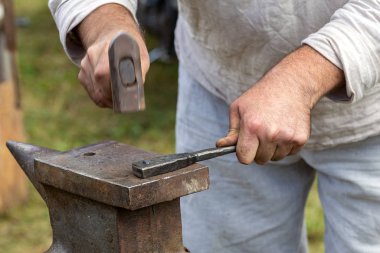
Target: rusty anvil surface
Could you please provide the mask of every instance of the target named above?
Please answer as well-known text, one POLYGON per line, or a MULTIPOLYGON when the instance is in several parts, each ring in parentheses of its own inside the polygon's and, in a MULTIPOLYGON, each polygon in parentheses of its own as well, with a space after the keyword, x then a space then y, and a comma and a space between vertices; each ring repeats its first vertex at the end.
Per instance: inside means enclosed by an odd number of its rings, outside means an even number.
POLYGON ((157 155, 130 146, 112 141, 108 141, 75 149, 65 152, 61 152, 16 142, 8 142, 7 146, 45 201, 48 207, 53 234, 53 244, 47 252, 126 252, 130 253, 143 252, 186 252, 182 243, 182 232, 179 197, 208 189, 209 184, 208 167, 196 164, 180 170, 145 179, 141 179, 134 176, 132 170, 132 163, 144 159, 149 159, 157 155))

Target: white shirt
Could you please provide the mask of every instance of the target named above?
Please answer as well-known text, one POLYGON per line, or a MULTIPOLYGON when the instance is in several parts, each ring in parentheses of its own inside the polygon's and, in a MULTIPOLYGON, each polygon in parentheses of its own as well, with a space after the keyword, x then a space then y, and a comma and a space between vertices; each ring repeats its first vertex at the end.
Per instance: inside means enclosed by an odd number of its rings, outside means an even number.
MULTIPOLYGON (((323 98, 312 111, 312 134, 305 148, 320 149, 357 141, 380 134, 380 0, 324 0, 318 1, 296 0, 281 1, 271 0, 239 0, 235 1, 223 0, 179 0, 179 17, 176 32, 176 43, 179 59, 190 74, 212 93, 230 103, 255 83, 269 69, 290 52, 303 44, 308 44, 344 71, 346 80, 346 90, 344 94, 334 94, 334 99, 347 101, 343 103, 336 103, 327 98, 323 98)), ((135 13, 136 1, 130 0, 49 0, 49 6, 59 29, 61 41, 66 51, 73 61, 77 63, 84 54, 84 49, 73 43, 67 34, 87 16, 92 10, 106 3, 119 3, 135 13)))

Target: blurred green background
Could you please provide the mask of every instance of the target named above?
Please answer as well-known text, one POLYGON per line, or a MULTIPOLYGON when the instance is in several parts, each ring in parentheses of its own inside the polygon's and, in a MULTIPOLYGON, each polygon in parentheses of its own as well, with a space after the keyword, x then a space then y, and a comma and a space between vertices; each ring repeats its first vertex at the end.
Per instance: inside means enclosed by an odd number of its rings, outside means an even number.
MULTIPOLYGON (((27 135, 27 141, 36 145, 44 146, 62 151, 108 139, 115 140, 133 145, 144 149, 162 153, 169 153, 174 152, 174 132, 177 85, 177 63, 170 64, 154 63, 151 67, 145 86, 147 111, 125 115, 117 115, 110 110, 97 108, 88 98, 86 93, 77 80, 78 69, 68 59, 64 53, 58 38, 56 28, 47 6, 47 0, 35 0, 31 1, 17 0, 14 3, 17 17, 28 17, 31 22, 27 27, 18 29, 18 59, 20 76, 25 128, 27 135)), ((24 253, 43 252, 51 245, 51 231, 47 208, 30 183, 29 187, 30 193, 29 200, 23 205, 13 209, 0 216, 0 253, 24 253)), ((306 216, 311 253, 323 252, 323 216, 315 185, 307 202, 306 216)), ((154 39, 147 35, 148 48, 152 48, 155 44, 154 39)))

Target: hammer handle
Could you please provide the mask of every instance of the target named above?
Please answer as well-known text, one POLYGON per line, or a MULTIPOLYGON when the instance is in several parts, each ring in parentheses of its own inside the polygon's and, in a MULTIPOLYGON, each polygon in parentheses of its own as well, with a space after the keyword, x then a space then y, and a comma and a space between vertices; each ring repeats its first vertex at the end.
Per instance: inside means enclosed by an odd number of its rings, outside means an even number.
POLYGON ((207 149, 194 152, 190 153, 192 155, 196 157, 196 161, 201 161, 211 159, 216 157, 225 155, 231 153, 236 152, 236 146, 227 146, 229 147, 213 148, 207 149))

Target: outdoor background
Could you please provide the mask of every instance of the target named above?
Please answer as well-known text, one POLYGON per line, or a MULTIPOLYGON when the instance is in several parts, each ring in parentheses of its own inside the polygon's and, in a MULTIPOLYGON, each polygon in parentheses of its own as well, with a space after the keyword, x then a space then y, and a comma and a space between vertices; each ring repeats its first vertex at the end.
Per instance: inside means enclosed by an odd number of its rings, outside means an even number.
MULTIPOLYGON (((177 63, 170 64, 156 63, 152 65, 145 84, 147 111, 126 115, 114 114, 111 110, 97 108, 88 98, 86 93, 77 80, 78 69, 66 57, 59 41, 56 28, 47 6, 47 0, 35 0, 31 1, 17 0, 14 2, 17 17, 27 17, 31 21, 28 26, 18 29, 18 59, 22 93, 22 101, 27 142, 37 145, 43 146, 62 151, 104 140, 115 140, 133 145, 148 150, 163 153, 169 153, 174 152, 174 132, 177 83, 177 63)), ((30 196, 28 201, 23 205, 12 210, 5 214, 0 215, 0 253, 23 253, 44 252, 51 244, 51 231, 47 208, 30 183, 30 196)), ((311 253, 318 253, 323 252, 323 217, 315 185, 307 203, 306 216, 311 253)), ((152 48, 155 44, 154 40, 147 35, 148 48, 152 48)))

